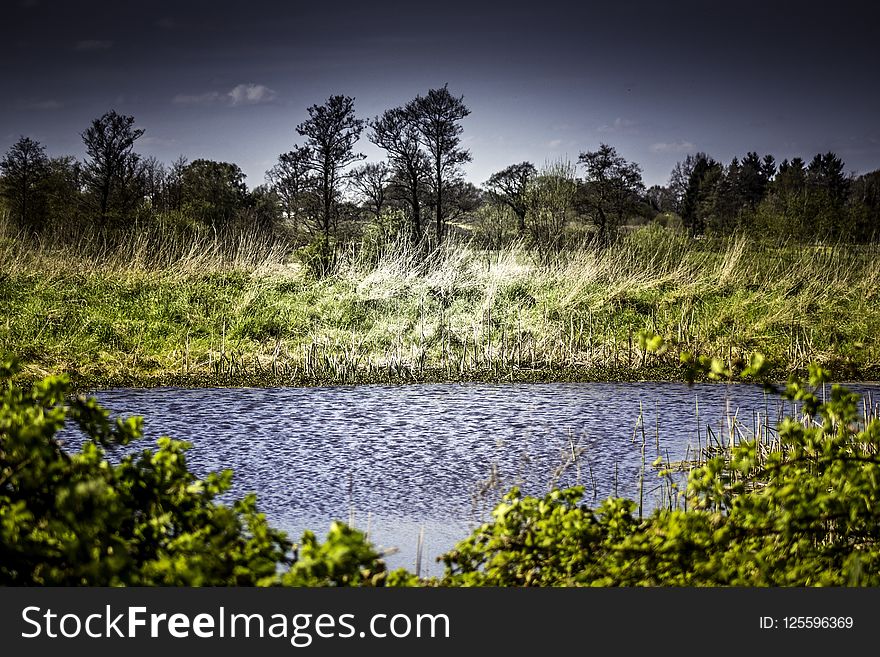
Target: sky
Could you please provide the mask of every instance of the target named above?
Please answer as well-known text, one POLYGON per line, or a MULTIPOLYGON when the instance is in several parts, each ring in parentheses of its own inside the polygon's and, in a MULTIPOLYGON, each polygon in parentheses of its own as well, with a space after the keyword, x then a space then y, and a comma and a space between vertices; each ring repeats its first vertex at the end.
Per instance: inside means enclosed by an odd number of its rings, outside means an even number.
MULTIPOLYGON (((4 0, 0 8, 0 153, 23 135, 39 140, 51 155, 85 156, 80 135, 93 119, 111 109, 135 117, 137 127, 146 129, 135 150, 169 163, 179 156, 234 162, 242 168, 251 187, 264 183, 264 172, 303 138, 294 130, 307 116, 307 108, 337 93, 354 97, 357 116, 368 119, 444 84, 472 110, 462 122, 462 140, 474 160, 464 167, 465 178, 478 185, 509 164, 527 160, 542 166, 610 143, 624 157, 641 165, 646 185, 665 184, 675 163, 700 150, 724 162, 749 151, 789 158, 834 150, 852 173, 863 173, 880 168, 879 4, 838 0, 832 3, 757 2, 582 2, 376 1, 270 2, 178 1, 101 2, 58 0, 4 0)), ((373 161, 383 153, 369 142, 365 132, 357 148, 373 161)))

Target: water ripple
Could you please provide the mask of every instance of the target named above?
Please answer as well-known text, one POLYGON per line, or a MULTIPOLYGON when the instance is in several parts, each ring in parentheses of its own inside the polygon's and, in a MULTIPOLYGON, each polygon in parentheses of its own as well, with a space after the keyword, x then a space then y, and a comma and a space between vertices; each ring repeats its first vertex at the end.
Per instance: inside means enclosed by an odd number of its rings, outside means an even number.
MULTIPOLYGON (((502 492, 515 483, 531 494, 544 494, 570 450, 570 437, 587 450, 579 473, 568 467, 558 480, 559 485, 585 484, 598 500, 615 492, 636 499, 641 461, 641 430, 633 441, 638 414, 643 412, 649 463, 659 452, 678 459, 697 446, 697 401, 703 442, 706 423, 719 428, 728 411, 750 422, 755 413, 770 414, 772 423, 782 414, 782 404, 753 386, 658 383, 564 383, 556 384, 435 384, 400 386, 375 385, 315 388, 237 389, 114 389, 95 394, 103 405, 119 415, 142 414, 147 438, 165 435, 193 442, 187 461, 197 474, 230 467, 235 473, 232 497, 256 491, 260 506, 272 523, 298 536, 307 527, 321 535, 332 520, 353 517, 378 545, 400 548, 388 561, 391 567, 413 567, 416 541, 420 526, 425 526, 425 553, 430 557, 444 552, 482 520, 502 492), (498 485, 481 494, 494 471, 498 485)), ((74 448, 81 439, 70 428, 62 435, 74 448)), ((438 573, 440 567, 429 558, 422 561, 430 573, 438 573)), ((853 387, 878 396, 880 385, 853 387)))

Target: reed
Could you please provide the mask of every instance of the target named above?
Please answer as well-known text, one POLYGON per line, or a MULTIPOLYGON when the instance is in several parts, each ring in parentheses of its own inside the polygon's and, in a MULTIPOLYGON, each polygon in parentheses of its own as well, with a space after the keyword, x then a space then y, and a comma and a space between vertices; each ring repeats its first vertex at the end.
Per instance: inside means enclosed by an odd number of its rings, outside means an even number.
MULTIPOLYGON (((781 439, 779 428, 783 420, 794 422, 806 428, 822 426, 822 420, 803 412, 803 407, 794 402, 779 401, 771 411, 768 399, 764 412, 753 411, 750 418, 741 418, 738 411, 728 412, 716 426, 706 423, 703 427, 706 438, 705 443, 689 449, 682 459, 671 459, 668 451, 651 465, 661 482, 657 489, 660 493, 660 508, 687 510, 688 501, 686 481, 694 469, 703 467, 712 459, 722 459, 727 486, 734 486, 739 482, 747 482, 749 491, 764 485, 760 476, 755 477, 754 473, 770 472, 769 458, 788 460, 795 448, 781 439), (732 455, 735 449, 746 443, 754 443, 754 463, 748 479, 732 465, 732 455)), ((858 435, 880 418, 880 402, 870 392, 861 398, 861 413, 858 421, 841 428, 845 436, 844 452, 848 458, 869 460, 877 457, 875 445, 860 439, 858 435)), ((826 392, 824 385, 818 392, 823 402, 826 392)))
POLYGON ((123 384, 256 385, 477 380, 511 381, 679 378, 680 352, 718 352, 733 369, 757 349, 780 366, 780 374, 804 368, 808 362, 821 362, 839 378, 876 378, 880 373, 880 303, 880 251, 874 246, 812 246, 758 243, 741 236, 717 240, 694 240, 657 228, 630 233, 612 248, 598 251, 586 245, 538 259, 520 242, 488 253, 472 244, 448 242, 436 250, 404 242, 386 244, 381 249, 341 249, 325 276, 315 277, 283 240, 250 231, 182 234, 156 225, 108 242, 90 234, 36 240, 0 230, 0 306, 7 320, 0 325, 0 349, 20 355, 30 378, 65 371, 85 386, 123 384), (668 337, 663 353, 651 353, 634 336, 645 330, 668 337))

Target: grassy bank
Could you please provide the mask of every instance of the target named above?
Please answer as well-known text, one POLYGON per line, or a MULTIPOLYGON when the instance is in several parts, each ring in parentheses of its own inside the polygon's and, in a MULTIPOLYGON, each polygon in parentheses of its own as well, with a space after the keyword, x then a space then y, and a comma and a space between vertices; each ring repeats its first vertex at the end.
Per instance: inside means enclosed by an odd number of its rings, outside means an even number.
POLYGON ((632 233, 609 251, 582 249, 543 258, 516 245, 492 253, 458 243, 428 254, 404 245, 340 253, 329 275, 316 278, 282 242, 247 234, 221 239, 208 234, 181 240, 159 229, 137 232, 111 247, 97 238, 60 242, 27 240, 7 234, 0 243, 0 350, 21 358, 24 379, 68 371, 80 386, 145 385, 258 385, 440 380, 518 380, 679 379, 679 351, 722 354, 734 367, 756 349, 781 366, 780 376, 816 360, 842 379, 880 379, 880 248, 859 246, 808 247, 758 244, 743 237, 720 240, 694 240, 655 227, 632 233), (650 331, 671 340, 664 354, 649 354, 640 346, 639 331, 650 331))

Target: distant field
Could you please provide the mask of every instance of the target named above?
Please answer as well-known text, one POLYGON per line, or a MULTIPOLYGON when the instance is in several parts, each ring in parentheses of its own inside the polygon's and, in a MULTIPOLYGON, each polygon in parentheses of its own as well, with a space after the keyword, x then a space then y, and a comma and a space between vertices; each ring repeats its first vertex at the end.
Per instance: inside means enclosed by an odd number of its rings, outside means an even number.
POLYGON ((630 233, 609 250, 578 249, 543 258, 517 245, 491 252, 463 244, 449 244, 433 254, 393 244, 380 253, 343 252, 327 277, 314 277, 284 245, 246 235, 219 243, 211 237, 181 244, 157 231, 132 235, 128 242, 108 248, 95 241, 71 245, 24 242, 10 236, 0 241, 0 350, 20 357, 24 379, 66 371, 83 387, 123 385, 275 385, 430 380, 530 380, 679 379, 678 358, 682 350, 723 356, 734 366, 758 350, 779 366, 780 377, 816 359, 841 379, 880 379, 880 248, 843 245, 819 247, 763 245, 743 237, 694 241, 677 232, 651 227, 630 233), (639 332, 652 331, 670 342, 664 354, 647 354, 639 345, 639 332))

